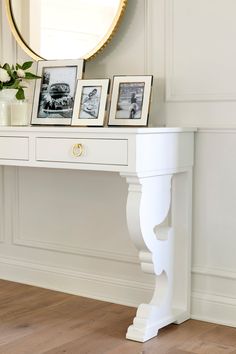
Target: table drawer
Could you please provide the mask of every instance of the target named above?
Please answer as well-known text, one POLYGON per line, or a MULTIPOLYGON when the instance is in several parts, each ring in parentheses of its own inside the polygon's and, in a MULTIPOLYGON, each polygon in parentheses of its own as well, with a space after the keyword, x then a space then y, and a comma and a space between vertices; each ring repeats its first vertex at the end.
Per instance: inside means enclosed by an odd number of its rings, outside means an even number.
POLYGON ((0 137, 0 159, 9 160, 29 160, 29 141, 28 137, 23 137, 3 136, 5 137, 0 137))
POLYGON ((101 164, 110 165, 128 165, 128 141, 125 139, 83 139, 78 138, 74 139, 68 138, 43 138, 38 137, 36 140, 36 161, 45 161, 69 163, 101 164))

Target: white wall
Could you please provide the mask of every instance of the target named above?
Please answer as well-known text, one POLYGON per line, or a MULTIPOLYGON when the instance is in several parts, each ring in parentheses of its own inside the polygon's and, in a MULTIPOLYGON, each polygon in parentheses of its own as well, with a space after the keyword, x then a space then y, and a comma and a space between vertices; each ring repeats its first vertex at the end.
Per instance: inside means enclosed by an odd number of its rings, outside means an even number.
MULTIPOLYGON (((3 191, 0 206, 4 223, 0 238, 2 242, 0 250, 0 277, 23 282, 120 303, 136 305, 145 300, 149 300, 153 286, 153 279, 141 271, 138 261, 137 252, 129 238, 125 213, 127 190, 126 182, 115 173, 51 170, 9 167, 1 169, 1 186, 3 191), (87 220, 85 214, 92 216, 87 220)), ((146 19, 147 7, 144 2, 132 1, 128 8, 121 30, 113 42, 113 46, 108 47, 97 59, 87 65, 85 77, 111 77, 115 74, 136 74, 151 72, 148 54, 144 54, 145 39, 147 28, 146 19), (136 53, 140 53, 138 61, 136 53)), ((4 13, 2 13, 2 61, 14 62, 28 59, 11 37, 4 13)))
POLYGON ((199 130, 196 137, 193 208, 193 251, 192 274, 192 317, 209 321, 236 326, 236 264, 235 251, 236 247, 235 188, 236 173, 234 152, 236 151, 236 119, 236 65, 236 52, 235 45, 236 25, 235 21, 236 5, 235 0, 166 0, 163 14, 165 31, 163 46, 165 50, 165 70, 162 74, 165 78, 165 118, 166 124, 172 126, 193 126, 201 128, 208 127, 209 129, 199 130))
POLYGON ((235 185, 236 177, 235 164, 236 138, 236 129, 212 129, 203 129, 197 134, 196 141, 196 152, 194 194, 194 212, 193 223, 194 232, 193 237, 192 300, 192 311, 193 317, 215 322, 236 326, 236 259, 235 255, 236 245, 236 241, 235 237, 236 231, 236 190, 235 185))
POLYGON ((235 83, 236 79, 235 60, 236 56, 235 39, 236 31, 235 18, 236 4, 234 0, 166 0, 165 24, 166 30, 165 42, 166 54, 165 58, 166 78, 166 120, 168 125, 213 126, 235 126, 236 102, 236 92, 235 83))
MULTIPOLYGON (((236 113, 236 45, 235 0, 130 0, 120 29, 109 46, 97 58, 86 65, 86 77, 109 77, 120 74, 155 74, 150 125, 155 125, 210 127, 211 129, 198 131, 196 139, 196 154, 194 188, 193 222, 192 317, 236 326, 236 259, 233 254, 236 247, 235 189, 236 171, 234 165, 236 146, 236 113), (222 130, 224 126, 232 130, 222 130)), ((5 168, 0 172, 0 186, 2 193, 0 212, 4 221, 0 229, 1 250, 0 255, 0 276, 7 278, 127 304, 135 304, 148 299, 153 280, 141 272, 138 265, 136 251, 129 240, 124 216, 118 207, 124 205, 127 192, 126 184, 115 174, 110 174, 79 172, 5 168), (84 209, 88 208, 91 191, 96 201, 95 215, 98 221, 96 228, 91 224, 90 234, 85 232, 83 217, 77 211, 82 195, 84 209), (8 212, 4 214, 3 210, 13 210, 13 220, 8 212), (63 220, 64 208, 71 211, 63 220), (110 221, 116 219, 115 233, 110 221), (63 199, 63 206, 58 202, 63 199), (36 221, 37 228, 32 227, 36 221), (76 233, 77 229, 84 232, 76 233)), ((24 59, 24 55, 11 38, 3 15, 3 19, 0 45, 2 58, 9 61, 24 59)))

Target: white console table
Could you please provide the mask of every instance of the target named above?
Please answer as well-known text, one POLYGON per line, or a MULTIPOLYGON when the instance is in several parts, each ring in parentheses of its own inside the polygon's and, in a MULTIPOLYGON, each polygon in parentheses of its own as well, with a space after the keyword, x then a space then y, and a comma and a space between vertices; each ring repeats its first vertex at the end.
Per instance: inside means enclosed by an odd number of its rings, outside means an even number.
POLYGON ((152 298, 149 304, 140 304, 132 325, 128 329, 126 337, 132 340, 143 342, 157 335, 158 329, 172 322, 180 323, 189 318, 190 314, 190 275, 192 171, 193 161, 194 129, 166 128, 89 128, 55 127, 0 127, 0 164, 4 165, 71 169, 97 171, 109 171, 118 172, 122 178, 125 178, 128 185, 128 195, 126 213, 129 232, 132 240, 138 250, 140 262, 143 271, 155 275, 156 283, 152 298))

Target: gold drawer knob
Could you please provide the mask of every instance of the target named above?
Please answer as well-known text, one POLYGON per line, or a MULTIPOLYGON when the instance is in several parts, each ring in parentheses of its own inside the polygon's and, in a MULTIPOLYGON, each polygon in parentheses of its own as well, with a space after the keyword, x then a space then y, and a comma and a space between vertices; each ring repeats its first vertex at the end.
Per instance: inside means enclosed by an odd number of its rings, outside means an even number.
POLYGON ((83 153, 84 149, 82 144, 80 143, 76 144, 74 144, 72 149, 72 153, 74 157, 80 157, 83 153))

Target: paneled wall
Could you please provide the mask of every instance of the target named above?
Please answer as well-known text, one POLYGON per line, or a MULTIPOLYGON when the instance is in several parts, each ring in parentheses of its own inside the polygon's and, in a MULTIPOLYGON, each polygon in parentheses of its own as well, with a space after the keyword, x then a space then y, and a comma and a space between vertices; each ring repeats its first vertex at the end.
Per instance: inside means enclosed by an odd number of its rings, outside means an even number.
POLYGON ((194 191, 193 244, 192 293, 192 313, 194 317, 206 320, 236 326, 236 259, 235 255, 236 245, 236 241, 235 237, 236 231, 236 188, 235 184, 236 178, 235 162, 236 140, 236 129, 213 129, 201 129, 197 135, 196 140, 196 159, 194 191))
POLYGON ((236 90, 235 86, 236 74, 235 64, 236 54, 235 39, 236 31, 235 18, 236 4, 234 0, 166 0, 165 22, 165 42, 166 54, 165 58, 166 94, 166 121, 168 125, 182 125, 202 127, 211 126, 235 126, 236 104, 236 90))
POLYGON ((192 317, 215 322, 236 326, 236 259, 234 255, 236 247, 235 235, 236 231, 235 185, 236 175, 235 161, 236 141, 236 131, 232 128, 236 127, 236 49, 235 45, 236 25, 234 16, 236 12, 236 3, 232 0, 165 0, 164 20, 165 34, 164 38, 165 58, 165 115, 166 124, 172 126, 193 126, 201 128, 196 135, 196 141, 193 206, 193 251, 192 274, 192 317))
MULTIPOLYGON (((0 224, 3 229, 0 233, 0 240, 4 239, 0 249, 0 277, 28 283, 124 304, 136 305, 144 300, 148 301, 153 287, 153 279, 141 271, 138 261, 137 252, 129 238, 126 222, 125 212, 127 193, 127 186, 125 180, 120 178, 118 174, 112 173, 24 168, 4 167, 0 171, 2 191, 0 201, 0 214, 5 222, 0 224)), ((85 77, 111 77, 115 74, 136 74, 152 72, 149 57, 144 50, 148 28, 146 18, 149 8, 145 2, 132 1, 129 6, 120 31, 114 39, 113 44, 92 62, 87 64, 85 77), (138 60, 135 53, 139 53, 138 60), (122 63, 126 63, 125 69, 122 63)), ((9 31, 4 12, 2 14, 1 32, 2 44, 1 61, 16 62, 28 59, 16 44, 9 31)), ((30 101, 32 99, 28 91, 30 101)))
MULTIPOLYGON (((236 80, 236 24, 235 20, 236 0, 130 0, 120 29, 108 47, 92 61, 87 63, 85 77, 90 78, 110 77, 121 74, 155 74, 151 109, 150 126, 195 126, 203 129, 196 134, 196 158, 194 176, 193 221, 192 309, 192 317, 236 326, 236 261, 233 253, 236 247, 235 189, 236 169, 234 165, 236 146, 236 93, 235 85, 236 80)), ((152 279, 140 271, 135 250, 128 237, 125 216, 121 212, 127 193, 127 185, 115 174, 110 174, 69 171, 30 169, 0 168, 0 217, 4 222, 0 224, 0 276, 6 278, 97 298, 133 305, 149 299, 152 279), (83 217, 84 211, 88 211, 91 196, 95 199, 90 218, 96 221, 95 225, 83 217)), ((25 55, 16 45, 9 32, 4 13, 2 12, 0 51, 2 60, 13 61, 26 59, 25 55)))

